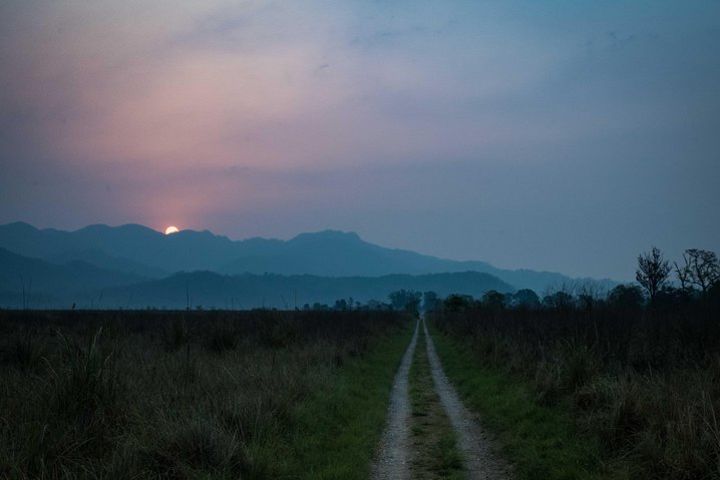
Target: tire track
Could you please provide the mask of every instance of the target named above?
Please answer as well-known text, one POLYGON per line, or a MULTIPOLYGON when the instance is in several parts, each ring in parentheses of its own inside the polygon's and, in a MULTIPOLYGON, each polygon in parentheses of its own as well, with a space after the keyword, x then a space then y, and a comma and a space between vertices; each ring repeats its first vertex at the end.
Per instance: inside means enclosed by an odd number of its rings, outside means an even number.
POLYGON ((458 447, 463 454, 465 467, 470 479, 487 480, 506 480, 511 478, 511 471, 508 464, 495 455, 491 447, 491 442, 471 413, 465 407, 445 374, 424 320, 422 319, 425 334, 427 353, 431 368, 434 385, 445 411, 457 435, 458 447))
POLYGON ((419 324, 417 320, 411 341, 404 354, 399 368, 394 380, 388 409, 387 424, 380 443, 377 457, 372 467, 372 479, 376 480, 395 479, 410 479, 409 448, 409 432, 410 410, 408 376, 417 341, 419 324))

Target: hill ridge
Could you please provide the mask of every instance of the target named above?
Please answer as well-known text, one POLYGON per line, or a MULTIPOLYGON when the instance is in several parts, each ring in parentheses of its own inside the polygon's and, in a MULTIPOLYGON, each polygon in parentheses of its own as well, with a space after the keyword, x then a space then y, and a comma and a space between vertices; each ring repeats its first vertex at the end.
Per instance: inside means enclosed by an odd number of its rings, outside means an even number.
POLYGON ((168 236, 139 224, 127 224, 120 226, 96 224, 73 231, 48 229, 40 230, 28 224, 18 222, 0 226, 0 246, 22 255, 50 261, 60 258, 66 261, 74 259, 89 261, 99 267, 133 272, 160 279, 170 272, 207 270, 225 274, 256 273, 275 273, 287 275, 308 274, 332 277, 362 276, 375 277, 393 273, 415 275, 432 273, 472 271, 488 273, 517 288, 530 288, 539 292, 558 286, 581 282, 594 282, 605 287, 615 284, 608 280, 576 279, 554 272, 541 272, 528 269, 511 270, 501 269, 483 261, 462 261, 445 259, 398 248, 387 248, 367 241, 355 232, 331 229, 301 233, 288 240, 255 237, 242 240, 234 240, 207 230, 186 230, 168 236), (134 267, 122 268, 123 262, 134 267), (92 255, 85 253, 90 251, 99 252, 92 255))

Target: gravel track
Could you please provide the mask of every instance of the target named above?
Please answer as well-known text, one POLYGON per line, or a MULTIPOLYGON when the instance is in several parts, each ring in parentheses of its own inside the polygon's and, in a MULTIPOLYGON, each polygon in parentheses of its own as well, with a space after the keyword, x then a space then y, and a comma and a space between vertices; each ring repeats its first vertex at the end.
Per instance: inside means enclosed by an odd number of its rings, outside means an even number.
POLYGON ((387 424, 380 443, 377 457, 372 468, 372 479, 376 480, 393 479, 410 479, 409 435, 410 409, 408 377, 418 337, 419 325, 418 320, 411 341, 404 354, 393 384, 387 418, 387 424))
POLYGON ((511 478, 511 471, 508 464, 496 455, 491 447, 491 441, 472 414, 465 407, 445 374, 424 320, 423 325, 426 341, 427 353, 435 387, 445 411, 457 435, 458 448, 462 453, 467 474, 469 479, 496 480, 506 480, 511 478))

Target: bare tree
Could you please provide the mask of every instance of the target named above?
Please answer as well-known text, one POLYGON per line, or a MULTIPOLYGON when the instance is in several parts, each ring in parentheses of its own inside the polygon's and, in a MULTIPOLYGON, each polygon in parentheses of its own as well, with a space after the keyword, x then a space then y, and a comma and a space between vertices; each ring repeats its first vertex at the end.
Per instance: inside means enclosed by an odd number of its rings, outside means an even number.
POLYGON ((691 283, 689 273, 687 266, 687 260, 685 256, 684 257, 686 262, 684 266, 680 266, 677 262, 674 262, 674 267, 676 275, 680 284, 681 289, 686 290, 691 288, 691 283))
POLYGON ((664 260, 662 253, 658 248, 654 247, 649 252, 639 255, 638 260, 638 268, 636 271, 636 281, 646 290, 651 301, 655 298, 657 294, 666 284, 671 269, 668 261, 664 260))
POLYGON ((705 294, 714 284, 720 280, 720 264, 717 256, 714 252, 700 249, 687 249, 683 255, 684 266, 680 266, 676 264, 676 271, 680 282, 683 287, 696 287, 705 294))

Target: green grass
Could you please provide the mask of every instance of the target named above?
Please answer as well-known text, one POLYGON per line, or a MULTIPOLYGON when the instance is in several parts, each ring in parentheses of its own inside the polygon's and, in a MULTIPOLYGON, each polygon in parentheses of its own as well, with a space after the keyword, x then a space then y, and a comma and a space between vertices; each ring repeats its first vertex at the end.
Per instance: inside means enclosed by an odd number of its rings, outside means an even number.
POLYGON ((411 408, 412 412, 411 426, 412 438, 412 478, 417 480, 440 479, 465 479, 465 472, 462 463, 462 457, 457 445, 456 435, 444 411, 438 395, 434 388, 430 366, 427 356, 425 335, 421 327, 418 341, 409 375, 411 408))
POLYGON ((463 341, 439 334, 435 329, 431 328, 436 347, 446 373, 459 392, 467 406, 480 414, 484 426, 496 435, 505 456, 514 466, 517 479, 559 480, 612 478, 600 461, 600 452, 598 442, 580 434, 566 408, 562 405, 548 407, 537 405, 531 386, 519 379, 509 377, 491 369, 480 366, 475 353, 463 341))
POLYGON ((402 356, 411 338, 412 331, 409 326, 402 334, 381 340, 364 359, 353 359, 344 366, 326 388, 310 398, 300 406, 297 412, 298 428, 292 440, 291 450, 298 452, 297 461, 288 466, 288 475, 293 476, 290 472, 298 472, 299 478, 316 479, 369 479, 371 461, 385 424, 389 398, 394 377, 402 356))
POLYGON ((411 335, 410 321, 400 313, 381 312, 0 312, 0 437, 0 479, 72 479, 129 478, 236 479, 366 478, 384 423, 393 377, 411 335))

